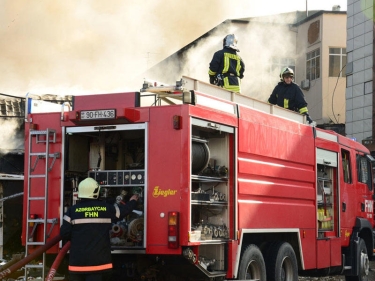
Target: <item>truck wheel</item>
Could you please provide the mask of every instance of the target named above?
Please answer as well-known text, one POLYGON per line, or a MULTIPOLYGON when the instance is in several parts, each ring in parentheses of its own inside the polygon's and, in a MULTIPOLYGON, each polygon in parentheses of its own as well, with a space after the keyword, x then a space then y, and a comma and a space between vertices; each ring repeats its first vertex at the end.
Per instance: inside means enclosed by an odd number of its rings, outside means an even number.
POLYGON ((238 279, 243 280, 253 280, 266 281, 266 269, 265 264, 262 253, 256 245, 252 244, 246 248, 241 257, 239 269, 238 279))
POLYGON ((360 268, 359 271, 359 276, 345 276, 345 280, 348 281, 368 281, 369 275, 369 260, 367 252, 367 250, 365 242, 362 238, 360 238, 358 247, 357 256, 357 262, 360 268))
POLYGON ((298 281, 298 268, 296 256, 294 251, 292 247, 289 243, 285 242, 277 242, 270 245, 266 259, 267 265, 267 276, 269 281, 298 281))

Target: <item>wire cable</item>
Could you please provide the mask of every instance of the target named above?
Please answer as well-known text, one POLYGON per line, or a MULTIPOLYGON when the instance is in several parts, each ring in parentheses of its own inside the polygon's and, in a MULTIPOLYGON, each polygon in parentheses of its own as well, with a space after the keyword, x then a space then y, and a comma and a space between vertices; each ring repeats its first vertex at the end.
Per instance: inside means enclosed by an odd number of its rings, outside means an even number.
POLYGON ((336 82, 335 87, 332 94, 332 100, 331 104, 332 108, 332 113, 334 118, 336 122, 336 124, 338 124, 338 120, 337 120, 335 115, 333 103, 335 91, 337 87, 340 76, 342 71, 346 66, 346 63, 341 69, 337 77, 337 78, 336 82))

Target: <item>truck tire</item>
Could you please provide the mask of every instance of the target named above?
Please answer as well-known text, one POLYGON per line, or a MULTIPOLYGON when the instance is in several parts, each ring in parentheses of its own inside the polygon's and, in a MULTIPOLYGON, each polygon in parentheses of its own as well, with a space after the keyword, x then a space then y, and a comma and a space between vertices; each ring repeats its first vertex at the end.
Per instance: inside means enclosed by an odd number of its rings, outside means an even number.
POLYGON ((292 247, 289 243, 285 242, 276 242, 268 246, 270 247, 267 252, 266 260, 267 276, 267 280, 272 281, 298 281, 298 268, 296 256, 294 251, 292 247))
POLYGON ((239 269, 238 280, 253 280, 266 281, 266 269, 265 264, 262 253, 256 245, 252 244, 246 248, 242 254, 239 269))
POLYGON ((359 276, 345 276, 345 280, 348 281, 368 281, 369 279, 369 260, 366 246, 365 241, 361 238, 360 237, 358 248, 358 250, 356 254, 357 256, 357 262, 360 268, 359 272, 359 276))

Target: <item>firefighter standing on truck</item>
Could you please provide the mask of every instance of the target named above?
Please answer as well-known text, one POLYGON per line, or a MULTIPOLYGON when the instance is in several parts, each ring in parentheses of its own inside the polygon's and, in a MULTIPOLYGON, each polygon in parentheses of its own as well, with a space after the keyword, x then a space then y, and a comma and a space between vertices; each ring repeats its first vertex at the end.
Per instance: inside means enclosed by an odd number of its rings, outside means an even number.
POLYGON ((298 112, 303 115, 306 115, 307 120, 310 124, 313 122, 308 113, 307 104, 305 100, 304 96, 299 86, 293 82, 294 74, 293 68, 285 67, 280 71, 280 78, 281 82, 278 83, 274 89, 268 100, 269 103, 294 111, 298 112))
POLYGON ((214 53, 212 60, 209 65, 209 75, 210 83, 224 88, 230 91, 241 93, 241 80, 244 76, 243 74, 245 70, 245 65, 241 58, 237 53, 239 50, 237 46, 237 37, 233 34, 229 34, 224 38, 223 43, 223 49, 218 51, 214 53))
POLYGON ((113 205, 103 201, 98 200, 100 190, 100 186, 93 178, 87 178, 80 182, 78 188, 78 198, 81 199, 79 203, 70 207, 64 216, 63 223, 60 230, 60 234, 63 240, 71 240, 69 260, 69 267, 70 281, 99 281, 110 280, 112 268, 110 239, 109 232, 111 228, 112 219, 121 219, 131 212, 136 207, 138 196, 134 194, 125 205, 113 205))

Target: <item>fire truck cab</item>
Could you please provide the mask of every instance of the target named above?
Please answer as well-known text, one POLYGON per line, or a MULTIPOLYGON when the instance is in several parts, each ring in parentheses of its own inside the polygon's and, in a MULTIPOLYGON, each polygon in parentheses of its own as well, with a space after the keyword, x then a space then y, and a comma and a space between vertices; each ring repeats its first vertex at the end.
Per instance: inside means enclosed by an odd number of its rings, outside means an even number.
MULTIPOLYGON (((113 222, 110 234, 113 256, 114 278, 165 280, 166 275, 171 280, 297 280, 298 275, 321 276, 340 274, 346 275, 347 280, 368 280, 369 260, 373 258, 374 189, 372 164, 374 160, 364 146, 339 134, 307 125, 304 116, 233 92, 184 76, 175 86, 145 83, 140 91, 135 92, 67 97, 63 103, 45 108, 45 101, 29 98, 25 137, 25 187, 22 241, 29 252, 58 234, 65 210, 77 202, 77 188, 80 181, 87 177, 95 179, 101 186, 101 199, 114 204, 125 202, 135 193, 141 198, 134 212, 122 220, 113 222)), ((42 265, 27 265, 34 270, 47 267, 50 256, 56 255, 61 249, 61 242, 43 256, 42 265)))

